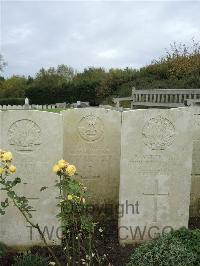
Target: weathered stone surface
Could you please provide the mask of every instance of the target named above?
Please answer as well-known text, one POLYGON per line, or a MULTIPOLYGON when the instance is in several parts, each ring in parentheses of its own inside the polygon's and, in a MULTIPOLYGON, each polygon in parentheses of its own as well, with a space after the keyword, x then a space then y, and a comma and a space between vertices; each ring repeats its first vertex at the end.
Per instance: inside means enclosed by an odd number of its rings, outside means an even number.
POLYGON ((193 146, 192 165, 192 176, 191 193, 190 212, 190 217, 200 217, 200 106, 195 106, 191 108, 193 115, 193 146))
POLYGON ((120 169, 120 141, 121 119, 121 113, 116 111, 97 108, 86 108, 82 109, 71 109, 62 112, 64 124, 64 158, 77 166, 77 170, 79 174, 79 177, 84 184, 88 187, 89 194, 91 195, 90 201, 94 203, 118 203, 118 197, 119 177, 120 169))
MULTIPOLYGON (((36 111, 6 111, 1 113, 2 120, 1 123, 1 148, 11 151, 14 157, 13 163, 17 168, 16 176, 22 178, 23 184, 18 184, 18 190, 19 194, 24 195, 29 198, 31 204, 35 211, 32 212, 34 222, 39 222, 43 231, 46 226, 45 233, 49 244, 61 242, 55 233, 58 228, 60 235, 59 224, 56 215, 59 211, 56 206, 57 202, 56 198, 59 194, 58 189, 54 187, 56 176, 52 172, 52 167, 55 162, 62 157, 62 116, 58 114, 36 111), (40 188, 47 185, 47 190, 40 192, 40 188), (49 238, 47 234, 47 229, 49 232, 49 238)), ((21 246, 26 245, 43 244, 37 231, 33 229, 31 237, 31 229, 17 209, 13 207, 9 207, 5 215, 0 217, 0 239, 8 245, 21 246)), ((4 196, 1 193, 1 198, 4 196)))
POLYGON ((119 221, 119 237, 121 243, 131 243, 138 242, 155 237, 157 233, 167 232, 171 228, 176 229, 184 226, 188 227, 190 197, 191 173, 192 161, 192 146, 191 117, 190 111, 185 111, 185 107, 178 109, 164 110, 154 109, 123 112, 122 123, 121 164, 120 189, 120 203, 124 208, 124 212, 119 221), (132 206, 127 206, 134 203, 134 211, 132 206), (141 237, 139 234, 139 229, 141 232, 141 237))

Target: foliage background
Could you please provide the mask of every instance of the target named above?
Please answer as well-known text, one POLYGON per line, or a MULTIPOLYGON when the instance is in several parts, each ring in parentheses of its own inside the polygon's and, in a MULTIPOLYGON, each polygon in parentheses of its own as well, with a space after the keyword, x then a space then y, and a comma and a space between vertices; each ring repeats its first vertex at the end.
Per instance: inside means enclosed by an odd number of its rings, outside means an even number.
MULTIPOLYGON (((0 76, 0 98, 20 98, 29 97, 31 104, 52 104, 58 102, 66 102, 70 103, 78 101, 88 101, 93 105, 97 105, 100 103, 111 103, 112 97, 125 97, 131 95, 131 91, 133 86, 137 89, 193 89, 200 88, 200 43, 193 41, 189 46, 175 43, 171 45, 169 51, 166 51, 165 55, 157 60, 152 61, 150 64, 139 69, 126 68, 124 69, 112 68, 107 70, 102 68, 89 67, 84 69, 80 74, 71 67, 63 64, 56 67, 58 68, 51 67, 47 69, 42 68, 36 73, 35 77, 15 76, 7 78, 0 76)), ((0 58, 0 70, 2 74, 5 63, 1 55, 0 58)))

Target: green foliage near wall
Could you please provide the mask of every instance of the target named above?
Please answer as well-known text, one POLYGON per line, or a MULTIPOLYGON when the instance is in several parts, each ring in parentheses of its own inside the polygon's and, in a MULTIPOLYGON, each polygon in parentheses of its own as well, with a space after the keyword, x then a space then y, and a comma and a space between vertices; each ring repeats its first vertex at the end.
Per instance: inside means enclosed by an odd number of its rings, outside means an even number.
POLYGON ((131 257, 129 262, 126 266, 155 266, 159 265, 166 266, 200 266, 200 250, 199 246, 200 240, 200 230, 188 230, 183 228, 172 233, 167 234, 162 236, 156 240, 153 240, 140 245, 135 251, 131 257))
POLYGON ((0 98, 0 105, 24 105, 25 101, 25 98, 0 98))
POLYGON ((3 98, 9 97, 13 98, 17 97, 16 98, 24 97, 25 95, 25 90, 27 87, 27 81, 26 77, 22 76, 13 76, 7 79, 2 80, 4 81, 0 81, 0 97, 3 98))

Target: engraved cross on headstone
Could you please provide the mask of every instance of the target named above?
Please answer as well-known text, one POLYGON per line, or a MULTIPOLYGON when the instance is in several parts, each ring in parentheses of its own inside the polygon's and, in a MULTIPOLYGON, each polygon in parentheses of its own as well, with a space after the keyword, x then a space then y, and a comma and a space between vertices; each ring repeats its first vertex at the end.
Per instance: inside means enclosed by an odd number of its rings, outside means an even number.
MULTIPOLYGON (((40 198, 38 197, 29 197, 31 196, 27 194, 30 194, 28 193, 29 189, 27 189, 27 185, 28 185, 30 189, 30 185, 29 185, 25 182, 21 184, 23 184, 23 188, 22 186, 23 190, 22 189, 23 193, 23 197, 24 196, 28 199, 29 203, 30 206, 35 205, 36 207, 39 203, 40 198)), ((35 212, 36 210, 33 206, 33 209, 29 210, 31 212, 35 212)))
POLYGON ((158 184, 158 180, 156 179, 154 183, 154 192, 152 193, 143 193, 143 195, 148 196, 153 196, 154 205, 154 209, 153 222, 157 222, 158 205, 158 196, 166 196, 170 194, 168 193, 166 194, 162 193, 164 194, 159 193, 158 184))

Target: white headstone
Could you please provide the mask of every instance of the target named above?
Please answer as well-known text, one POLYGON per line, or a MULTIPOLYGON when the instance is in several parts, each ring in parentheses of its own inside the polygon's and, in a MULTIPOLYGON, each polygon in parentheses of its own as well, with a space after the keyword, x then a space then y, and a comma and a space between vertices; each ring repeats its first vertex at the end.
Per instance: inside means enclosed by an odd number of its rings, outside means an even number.
POLYGON ((188 227, 190 195, 192 156, 191 113, 182 108, 178 109, 164 110, 153 109, 132 111, 124 112, 122 116, 122 132, 121 155, 120 197, 119 201, 124 210, 120 215, 119 224, 119 237, 121 243, 134 243, 149 239, 154 238, 159 234, 165 233, 172 229, 177 229, 183 226, 188 227))
POLYGON ((26 96, 25 101, 25 105, 29 105, 29 100, 26 96))
POLYGON ((193 161, 192 170, 192 176, 191 195, 191 196, 190 217, 200 217, 200 106, 195 106, 190 109, 192 109, 194 125, 193 123, 193 158, 192 163, 193 161))
POLYGON ((119 167, 120 159, 120 142, 121 120, 121 113, 115 111, 96 108, 83 108, 81 109, 71 109, 62 112, 64 125, 64 159, 76 165, 80 180, 88 187, 89 194, 91 197, 91 202, 99 204, 111 203, 118 204, 119 173, 120 171, 119 167))
MULTIPOLYGON (((61 242, 56 232, 60 234, 59 223, 56 215, 59 211, 56 206, 57 202, 56 198, 59 194, 58 189, 54 187, 56 177, 52 170, 53 164, 62 157, 62 119, 61 115, 52 113, 36 111, 25 111, 23 110, 19 112, 9 111, 1 112, 1 127, 2 131, 1 140, 1 148, 12 152, 14 157, 13 163, 17 168, 16 176, 20 177, 24 181, 18 187, 19 194, 24 195, 29 198, 30 204, 34 207, 33 216, 33 221, 39 223, 47 238, 49 244, 53 244, 61 242), (49 187, 40 193, 40 188, 45 186, 49 187), (47 229, 50 234, 49 238, 47 234, 47 229)), ((5 215, 0 217, 0 240, 9 245, 20 246, 42 244, 42 242, 37 231, 33 229, 31 234, 31 229, 18 210, 14 207, 9 207, 5 215)))

